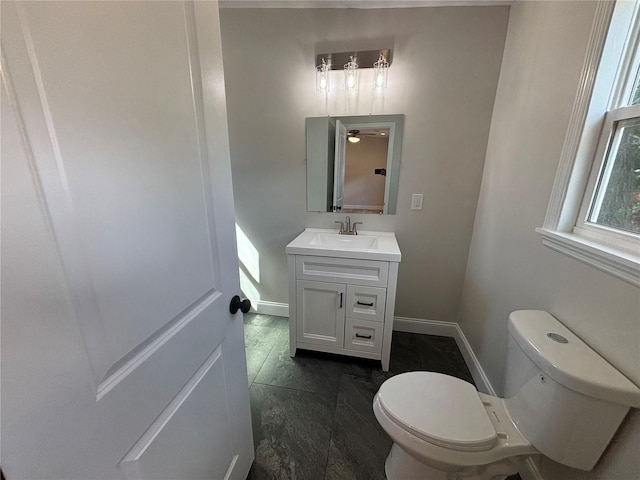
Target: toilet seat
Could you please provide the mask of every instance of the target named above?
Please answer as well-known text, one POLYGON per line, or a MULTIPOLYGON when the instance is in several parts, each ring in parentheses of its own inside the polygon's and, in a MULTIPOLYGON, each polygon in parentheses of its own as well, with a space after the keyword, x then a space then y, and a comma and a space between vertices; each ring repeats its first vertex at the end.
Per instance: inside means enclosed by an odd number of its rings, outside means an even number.
POLYGON ((498 436, 478 393, 473 385, 457 378, 432 372, 410 372, 389 378, 380 388, 378 395, 379 405, 389 418, 402 428, 425 441, 445 448, 461 451, 483 451, 491 449, 496 444, 498 436))

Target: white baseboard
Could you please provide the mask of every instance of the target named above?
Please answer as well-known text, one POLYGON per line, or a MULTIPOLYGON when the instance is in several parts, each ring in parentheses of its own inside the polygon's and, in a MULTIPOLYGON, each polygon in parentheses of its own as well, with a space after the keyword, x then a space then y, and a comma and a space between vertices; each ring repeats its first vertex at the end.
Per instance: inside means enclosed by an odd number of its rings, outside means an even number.
POLYGON ((447 322, 432 320, 417 319, 402 317, 394 317, 393 330, 404 332, 442 336, 455 338, 456 324, 452 322, 447 322))
POLYGON ((252 311, 259 314, 278 316, 287 317, 289 316, 289 305, 285 303, 274 302, 264 301, 257 300, 257 301, 252 300, 252 311))
POLYGON ((458 323, 432 320, 416 319, 401 317, 394 317, 394 330, 413 333, 425 334, 443 336, 454 338, 458 347, 459 348, 468 367, 475 383, 479 391, 495 396, 496 394, 493 388, 458 323))
POLYGON ((458 323, 455 323, 456 331, 456 336, 454 337, 459 348, 476 384, 477 388, 484 393, 494 396, 496 396, 496 392, 490 382, 481 366, 479 361, 472 349, 470 345, 458 323))

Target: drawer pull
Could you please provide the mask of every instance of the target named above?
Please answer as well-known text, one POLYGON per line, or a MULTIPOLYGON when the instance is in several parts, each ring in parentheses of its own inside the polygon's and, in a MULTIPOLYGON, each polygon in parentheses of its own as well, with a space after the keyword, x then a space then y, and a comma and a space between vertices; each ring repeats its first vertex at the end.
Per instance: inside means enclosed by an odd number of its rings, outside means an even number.
POLYGON ((373 306, 374 304, 373 302, 369 303, 368 303, 357 301, 357 305, 369 306, 373 306))
POLYGON ((341 291, 340 296, 340 301, 339 308, 343 308, 343 294, 341 291))
POLYGON ((357 338, 370 339, 372 338, 372 335, 363 335, 356 333, 355 335, 357 338))

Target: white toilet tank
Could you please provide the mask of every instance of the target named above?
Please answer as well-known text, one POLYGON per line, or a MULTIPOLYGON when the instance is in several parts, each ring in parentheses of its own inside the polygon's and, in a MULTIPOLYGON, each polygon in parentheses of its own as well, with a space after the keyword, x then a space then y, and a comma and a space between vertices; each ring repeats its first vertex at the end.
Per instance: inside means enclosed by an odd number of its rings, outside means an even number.
POLYGON ((640 407, 640 389, 618 371, 546 311, 523 310, 511 313, 508 324, 509 335, 504 399, 509 413, 523 435, 544 455, 562 464, 584 470, 592 470, 628 411, 630 407, 640 407))

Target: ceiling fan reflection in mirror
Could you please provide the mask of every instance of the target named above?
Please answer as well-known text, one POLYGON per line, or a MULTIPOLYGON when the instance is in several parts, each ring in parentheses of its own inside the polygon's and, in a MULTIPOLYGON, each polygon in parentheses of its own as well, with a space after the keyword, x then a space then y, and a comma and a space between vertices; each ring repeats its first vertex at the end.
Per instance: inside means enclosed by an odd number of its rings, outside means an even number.
POLYGON ((381 137, 388 136, 388 130, 382 129, 371 129, 369 130, 349 130, 347 133, 347 137, 348 141, 352 143, 357 143, 361 141, 361 137, 381 137))

